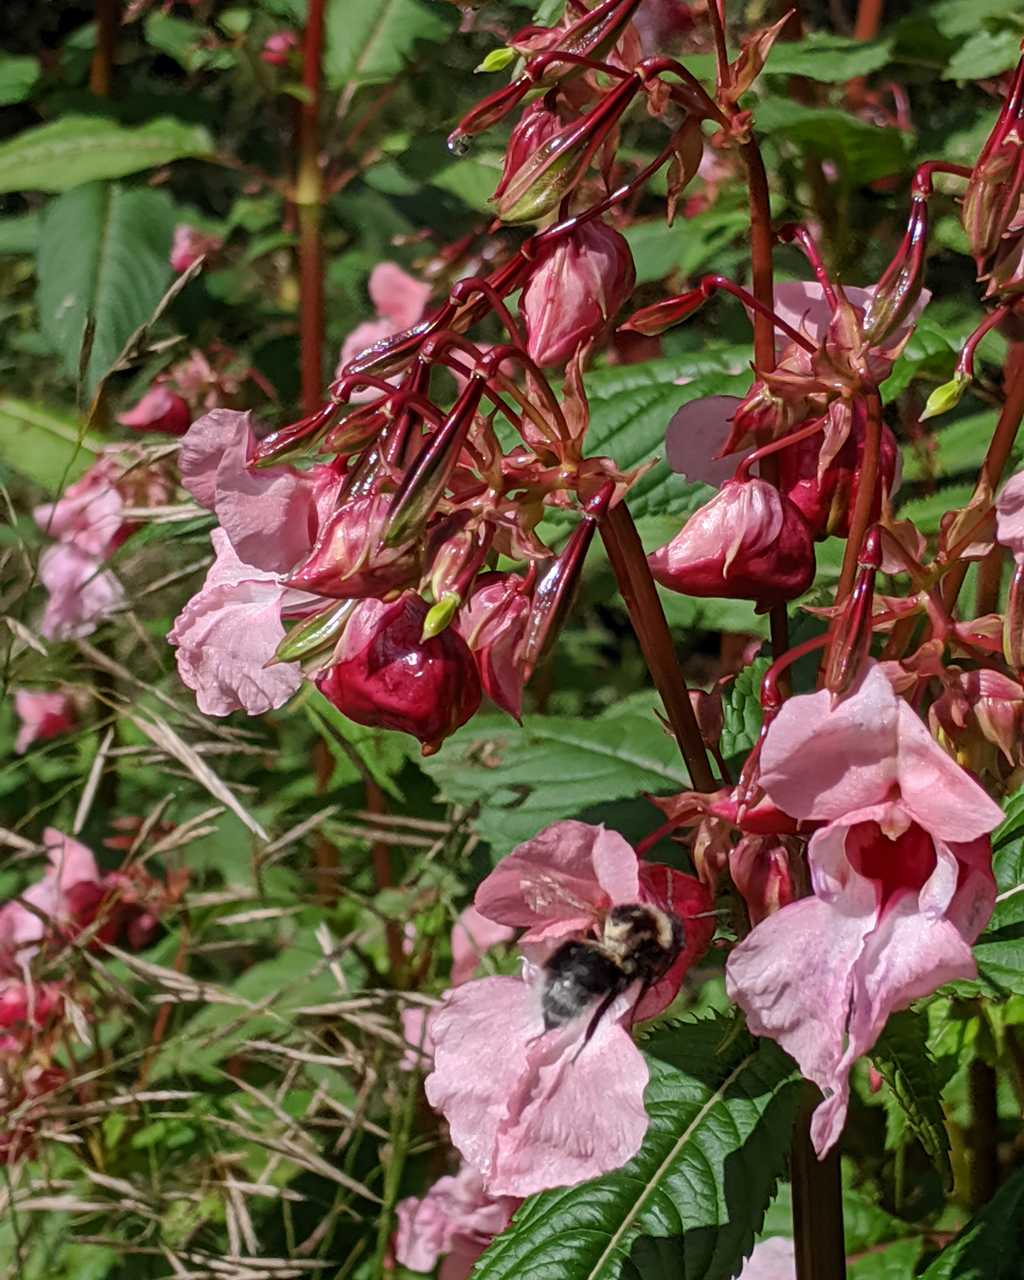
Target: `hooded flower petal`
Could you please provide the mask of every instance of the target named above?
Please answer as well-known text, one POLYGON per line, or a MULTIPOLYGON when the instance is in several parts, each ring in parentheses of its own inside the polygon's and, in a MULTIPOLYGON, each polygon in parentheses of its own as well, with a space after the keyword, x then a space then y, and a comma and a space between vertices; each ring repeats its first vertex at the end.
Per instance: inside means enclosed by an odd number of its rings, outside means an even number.
POLYGON ((719 395, 691 400, 675 412, 666 430, 666 460, 671 470, 694 482, 702 482, 719 488, 735 474, 736 466, 750 450, 742 450, 720 457, 721 451, 730 436, 732 418, 742 401, 738 397, 719 395))
POLYGON ((457 986, 472 978, 481 960, 488 950, 515 937, 514 927, 496 922, 480 913, 472 904, 461 912, 452 929, 451 940, 452 959, 451 984, 457 986))
POLYGON ((618 1020, 627 1012, 627 1001, 621 998, 599 1022, 590 1040, 582 1045, 587 1026, 586 1018, 545 1034, 537 992, 519 978, 491 978, 471 982, 452 991, 434 1021, 435 1069, 425 1083, 428 1101, 448 1119, 453 1145, 478 1170, 490 1194, 525 1196, 549 1187, 576 1184, 625 1164, 639 1150, 648 1122, 642 1099, 648 1076, 645 1061, 618 1020))
POLYGON ((618 832, 576 821, 554 823, 512 851, 478 887, 474 905, 482 915, 506 925, 530 928, 529 941, 590 929, 596 917, 616 903, 638 901, 641 895, 636 853, 618 832))
POLYGON ((152 431, 175 436, 184 435, 189 428, 192 416, 187 400, 166 386, 157 384, 151 387, 131 409, 118 415, 116 420, 121 424, 139 431, 152 431))
POLYGON ((267 667, 285 633, 280 614, 286 589, 279 585, 275 575, 262 572, 240 561, 223 530, 215 528, 211 536, 218 555, 201 590, 186 604, 167 636, 170 643, 179 647, 176 656, 180 679, 196 692, 198 708, 206 714, 220 716, 243 709, 252 716, 282 705, 296 692, 302 681, 298 664, 280 663, 267 667))
MULTIPOLYGON (((422 1198, 411 1197, 400 1202, 397 1208, 397 1227, 393 1242, 394 1257, 403 1266, 418 1272, 432 1272, 441 1256, 448 1255, 465 1266, 464 1275, 468 1276, 474 1262, 494 1237, 507 1226, 520 1201, 511 1197, 492 1197, 485 1191, 479 1173, 469 1165, 463 1165, 457 1175, 440 1178, 422 1198)), ((447 1273, 454 1276, 457 1272, 448 1268, 447 1273)))

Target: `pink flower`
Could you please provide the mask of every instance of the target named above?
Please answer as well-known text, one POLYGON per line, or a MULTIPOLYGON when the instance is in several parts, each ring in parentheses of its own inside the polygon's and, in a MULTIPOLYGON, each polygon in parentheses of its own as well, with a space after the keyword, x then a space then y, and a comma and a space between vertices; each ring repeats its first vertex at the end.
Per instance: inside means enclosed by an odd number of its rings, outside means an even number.
POLYGON ((11 900, 0 907, 0 971, 18 976, 40 947, 49 929, 66 926, 74 920, 68 894, 81 884, 98 884, 100 879, 94 856, 86 846, 53 828, 47 828, 42 835, 50 865, 40 880, 25 890, 18 900, 11 900))
POLYGON ((996 536, 998 541, 1012 552, 1015 561, 1019 564, 1024 564, 1024 472, 1020 472, 1011 477, 1003 487, 996 501, 996 536))
POLYGON ((374 599, 361 600, 350 617, 336 649, 333 663, 316 679, 320 691, 345 715, 360 724, 406 732, 419 739, 426 754, 436 751, 444 739, 474 715, 480 704, 480 683, 467 645, 450 627, 428 640, 421 639, 427 604, 415 592, 408 592, 390 604, 374 599))
POLYGON ((808 528, 798 509, 766 481, 754 479, 726 482, 715 497, 694 513, 673 540, 647 557, 654 577, 665 587, 691 596, 751 599, 764 609, 802 594, 812 583, 815 565, 813 545, 808 528))
POLYGON ((54 502, 37 506, 32 513, 36 523, 43 532, 58 541, 75 547, 78 551, 100 559, 106 556, 124 540, 128 533, 123 516, 124 501, 118 483, 121 469, 112 457, 104 456, 95 463, 54 502))
POLYGON ((720 457, 721 450, 729 437, 731 419, 742 402, 737 397, 720 395, 699 398, 688 402, 673 414, 666 432, 666 461, 672 471, 682 474, 689 480, 720 487, 734 475, 738 464, 751 450, 742 450, 720 457))
POLYGON ((172 270, 179 274, 183 273, 202 257, 216 253, 222 246, 223 242, 219 237, 207 234, 188 224, 178 224, 174 230, 169 260, 172 270))
POLYGON ((15 742, 15 753, 23 754, 33 742, 48 740, 68 732, 76 725, 75 702, 68 694, 58 692, 43 692, 25 689, 14 690, 14 710, 21 723, 15 742))
POLYGON ((266 39, 260 54, 260 59, 269 65, 281 67, 288 65, 292 51, 299 46, 299 36, 291 30, 284 29, 273 33, 266 39))
POLYGON ((240 709, 255 716, 284 704, 301 685, 301 671, 297 663, 278 663, 267 667, 285 634, 280 611, 288 591, 273 574, 241 561, 224 530, 217 527, 211 535, 217 556, 199 592, 187 603, 168 634, 169 642, 177 647, 176 660, 181 681, 196 692, 197 706, 207 715, 223 716, 240 709))
POLYGON ((743 1008, 753 1033, 774 1037, 827 1096, 813 1116, 811 1137, 820 1156, 838 1140, 846 1115, 851 1063, 872 1048, 889 1014, 949 981, 976 975, 971 945, 991 913, 995 892, 988 834, 1002 819, 1002 812, 977 784, 938 747, 912 709, 894 693, 884 671, 872 663, 853 692, 835 707, 828 690, 788 700, 767 733, 761 753, 761 782, 770 799, 794 817, 826 823, 811 838, 808 855, 814 893, 765 918, 733 952, 727 966, 728 994, 743 1008))
POLYGON ((637 1153, 648 1124, 642 1097, 649 1073, 624 1023, 662 1011, 676 995, 688 964, 706 948, 714 925, 699 917, 711 901, 703 885, 669 868, 640 865, 632 848, 618 834, 577 822, 561 822, 546 829, 505 858, 477 890, 476 907, 483 916, 505 925, 528 928, 521 941, 529 958, 520 977, 483 978, 452 989, 429 1025, 434 1042, 434 1070, 425 1083, 429 1102, 447 1117, 454 1145, 480 1175, 489 1194, 524 1196, 548 1187, 573 1184, 619 1167, 637 1153), (547 1027, 538 990, 546 978, 540 963, 566 939, 592 937, 614 907, 656 905, 685 921, 685 944, 672 968, 647 991, 637 1010, 637 981, 620 993, 595 1023, 593 1007, 560 1025, 547 1027))
POLYGON ((621 234, 595 218, 556 242, 539 257, 522 292, 520 308, 526 326, 528 355, 540 366, 563 365, 580 347, 600 337, 631 293, 635 283, 635 270, 629 245, 621 234))
POLYGON ((493 947, 513 939, 516 931, 513 926, 498 923, 481 913, 473 904, 461 911, 453 927, 451 937, 452 963, 450 982, 453 987, 458 986, 472 978, 485 954, 493 947))
POLYGON ((525 579, 513 573, 485 573, 477 577, 469 600, 458 614, 455 626, 470 647, 477 665, 483 690, 494 703, 518 720, 521 716, 525 674, 524 646, 531 609, 531 593, 527 590, 525 579))
POLYGON ((185 399, 165 385, 157 383, 146 392, 133 408, 118 415, 116 420, 121 424, 139 431, 151 431, 174 436, 184 435, 188 431, 192 418, 191 410, 185 399))
POLYGON ((72 543, 59 543, 46 549, 39 559, 39 580, 50 594, 38 627, 46 639, 57 640, 81 637, 91 634, 96 627, 124 605, 126 597, 123 589, 115 576, 102 568, 102 560, 83 552, 72 543))
POLYGON ((475 1262, 493 1238, 508 1225, 521 1200, 507 1196, 493 1197, 486 1192, 479 1174, 470 1166, 464 1164, 456 1175, 440 1178, 422 1198, 409 1197, 397 1205, 397 1226, 393 1242, 394 1258, 403 1266, 418 1272, 432 1272, 440 1258, 444 1257, 439 1280, 466 1280, 475 1262))
MULTIPOLYGON (((369 277, 368 291, 377 313, 377 319, 360 324, 346 338, 342 347, 335 377, 340 378, 349 362, 368 348, 416 324, 420 319, 432 291, 430 284, 415 279, 394 262, 383 262, 376 265, 369 277)), ((366 401, 380 395, 376 390, 367 389, 351 395, 352 402, 366 401)))
POLYGON ((757 1243, 739 1276, 739 1280, 796 1280, 795 1248, 793 1240, 785 1237, 770 1237, 757 1243))
POLYGON ((728 853, 729 869, 732 880, 747 906, 750 922, 754 925, 793 901, 795 895, 789 851, 778 837, 745 835, 728 853))

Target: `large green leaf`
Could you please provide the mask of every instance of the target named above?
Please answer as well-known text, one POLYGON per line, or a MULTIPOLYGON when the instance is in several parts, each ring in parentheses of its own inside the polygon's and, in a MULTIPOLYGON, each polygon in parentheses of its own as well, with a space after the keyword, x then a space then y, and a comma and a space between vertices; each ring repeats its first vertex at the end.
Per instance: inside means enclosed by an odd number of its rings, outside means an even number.
POLYGON ((440 754, 423 760, 420 765, 434 778, 443 796, 456 804, 480 806, 475 826, 496 854, 503 853, 552 822, 577 816, 588 808, 646 792, 673 793, 687 784, 676 744, 652 711, 645 713, 629 708, 590 719, 548 716, 526 716, 521 727, 505 717, 479 716, 447 742, 440 754))
POLYGON ((971 1221, 957 1237, 935 1260, 920 1280, 1018 1280, 1021 1273, 1022 1246, 1024 1242, 1024 1170, 1020 1170, 1009 1179, 992 1200, 971 1221))
POLYGON ((720 742, 722 753, 728 759, 735 757, 744 758, 756 743, 760 733, 763 717, 760 693, 762 680, 771 663, 769 657, 756 660, 741 671, 723 693, 723 726, 720 742))
POLYGON ((645 1099, 651 1123, 640 1152, 624 1168, 578 1187, 548 1192, 527 1201, 510 1227, 481 1257, 473 1280, 613 1280, 621 1275, 635 1243, 645 1237, 669 1242, 657 1255, 662 1268, 667 1250, 674 1251, 672 1274, 680 1280, 726 1280, 736 1274, 752 1247, 777 1180, 784 1169, 799 1089, 791 1061, 771 1042, 729 1036, 730 1017, 723 1014, 709 1020, 680 1021, 660 1028, 644 1045, 652 1072, 645 1099))
POLYGON ((949 1140, 940 1099, 941 1085, 935 1063, 929 1051, 929 1025, 927 1014, 905 1009, 891 1016, 871 1055, 872 1061, 888 1085, 908 1124, 948 1187, 952 1186, 949 1140))
POLYGON ((1009 993, 1024 994, 1024 790, 1019 790, 1008 800, 1006 819, 993 835, 993 865, 998 891, 996 906, 990 921, 975 946, 975 955, 981 976, 998 988, 1009 993))
POLYGON ((797 75, 823 82, 841 83, 856 77, 871 74, 887 64, 891 51, 891 41, 864 41, 824 32, 812 32, 799 42, 778 42, 773 48, 765 68, 767 73, 797 75))
POLYGON ((55 496, 63 481, 72 481, 94 461, 101 442, 83 436, 75 420, 62 412, 10 397, 0 397, 0 461, 34 481, 55 496))
POLYGON ((1010 69, 1015 65, 1020 55, 1020 31, 1009 28, 994 33, 985 29, 975 30, 953 55, 943 75, 943 79, 964 81, 992 77, 1010 69))
POLYGON ((444 41, 454 26, 449 14, 420 0, 330 0, 326 16, 326 32, 325 75, 334 89, 387 81, 399 73, 417 40, 444 41))
POLYGON ((169 118, 159 118, 137 127, 127 127, 99 116, 68 116, 58 121, 29 129, 0 145, 0 192, 34 190, 61 192, 84 183, 129 175, 185 158, 210 156, 214 150, 211 136, 204 127, 169 118))
MULTIPOLYGON (((963 473, 976 471, 983 460, 995 428, 997 417, 995 410, 983 410, 963 417, 947 426, 941 426, 921 450, 906 446, 903 452, 903 479, 908 483, 924 479, 930 474, 939 479, 946 479, 963 473)), ((1018 444, 1014 457, 1019 457, 1021 448, 1018 444)))
POLYGON ((903 171, 908 161, 908 145, 903 134, 895 128, 881 128, 838 109, 809 107, 786 99, 772 97, 764 100, 758 110, 757 119, 760 130, 773 139, 787 139, 813 155, 834 160, 838 167, 838 181, 848 187, 865 184, 903 171))
POLYGON ((42 224, 38 262, 40 325, 61 356, 69 376, 78 372, 87 323, 94 325, 86 370, 86 389, 91 395, 101 378, 117 358, 127 339, 150 317, 161 298, 170 276, 168 256, 175 217, 174 205, 166 192, 154 190, 126 190, 115 184, 94 183, 69 191, 48 205, 42 224))

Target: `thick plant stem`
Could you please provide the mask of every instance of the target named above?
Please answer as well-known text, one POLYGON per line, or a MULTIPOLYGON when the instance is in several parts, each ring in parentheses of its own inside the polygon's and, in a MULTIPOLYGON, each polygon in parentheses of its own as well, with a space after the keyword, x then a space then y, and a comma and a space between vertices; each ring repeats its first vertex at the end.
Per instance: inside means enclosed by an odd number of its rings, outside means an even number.
POLYGON ((997 1081, 994 1069, 978 1057, 970 1064, 968 1084, 971 1116, 969 1131, 969 1168, 970 1172, 969 1195, 971 1209, 977 1211, 989 1202, 997 1189, 999 1180, 997 1081))
POLYGON ((304 414, 312 415, 322 401, 322 356, 324 341, 324 305, 321 225, 323 194, 323 178, 319 150, 319 117, 325 0, 310 0, 303 46, 303 85, 305 93, 299 116, 299 159, 294 194, 299 224, 301 382, 304 414))
POLYGON ((844 551, 844 557, 835 599, 836 606, 842 604, 850 594, 857 572, 857 563, 871 519, 871 514, 878 478, 882 424, 882 407, 880 397, 876 389, 867 395, 867 410, 864 451, 861 466, 857 496, 850 522, 850 530, 844 551))
POLYGON ((90 67, 89 87, 92 94, 99 97, 109 97, 112 91, 113 75, 113 66, 119 11, 119 0, 96 0, 96 44, 90 67))
POLYGON ((599 523, 602 537, 635 633, 688 769, 692 786, 699 791, 713 791, 716 785, 685 682, 677 661, 671 635, 638 532, 626 504, 621 502, 599 523))
MULTIPOLYGON (((1024 413, 1024 343, 1013 343, 1007 358, 1004 389, 1005 400, 979 476, 979 485, 985 486, 992 494, 997 489, 1017 436, 1024 413)), ((967 572, 967 563, 961 560, 943 580, 943 602, 947 610, 952 612, 967 572)))
POLYGON ((822 1161, 818 1160, 810 1140, 809 1129, 812 1112, 821 1099, 821 1094, 815 1086, 805 1082, 803 1102, 795 1123, 791 1154, 791 1177, 796 1270, 797 1280, 844 1280, 846 1273, 841 1180, 838 1149, 834 1148, 822 1161))

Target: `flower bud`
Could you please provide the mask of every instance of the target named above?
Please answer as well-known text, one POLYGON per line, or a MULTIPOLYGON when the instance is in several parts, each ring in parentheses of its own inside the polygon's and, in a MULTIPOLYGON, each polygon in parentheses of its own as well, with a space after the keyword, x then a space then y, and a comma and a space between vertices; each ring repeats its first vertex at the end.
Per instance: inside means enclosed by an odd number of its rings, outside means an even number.
POLYGON ((971 377, 964 373, 957 372, 952 379, 936 388, 930 393, 924 409, 919 418, 921 422, 945 413, 958 405, 971 381, 971 377))
POLYGON ((703 289, 698 288, 640 309, 633 314, 621 328, 626 331, 637 332, 646 336, 656 336, 693 314, 703 306, 707 300, 708 295, 703 289))
POLYGON ((798 509, 768 482, 753 479, 726 482, 715 497, 694 513, 672 541, 647 557, 654 577, 664 587, 687 595, 755 600, 762 611, 801 595, 813 582, 815 559, 810 531, 798 509))
POLYGON ((188 403, 182 396, 157 383, 147 391, 133 408, 118 415, 117 420, 120 424, 139 431, 152 431, 175 436, 185 435, 191 425, 192 415, 188 403))
POLYGON ((1024 686, 995 670, 980 669, 958 673, 955 686, 950 686, 930 708, 930 718, 937 722, 952 741, 956 742, 958 732, 971 726, 973 716, 974 726, 984 739, 998 749, 1012 768, 1019 763, 1021 754, 1021 735, 1024 728, 1024 686))
MULTIPOLYGON (((251 465, 260 468, 278 464, 308 454, 345 413, 345 405, 329 402, 314 413, 294 423, 290 423, 269 432, 256 441, 249 460, 251 465)), ((331 450, 339 454, 343 450, 331 450)))
POLYGON ((436 602, 453 595, 458 601, 467 594, 474 579, 483 565, 492 544, 495 530, 492 523, 475 520, 469 511, 458 511, 432 525, 427 538, 426 562, 429 566, 429 588, 436 602))
POLYGON ((474 654, 484 693, 499 707, 517 720, 521 719, 522 697, 526 679, 524 663, 523 647, 531 606, 531 588, 528 580, 514 573, 488 573, 478 577, 469 601, 459 614, 456 627, 474 654))
POLYGON ((539 99, 528 106, 512 130, 505 150, 501 177, 492 197, 496 201, 501 198, 511 179, 540 146, 553 137, 564 125, 557 111, 548 106, 545 99, 539 99))
POLYGON ((309 557, 294 570, 287 580, 288 586, 341 600, 381 594, 414 583, 419 576, 420 548, 408 543, 393 547, 384 546, 382 539, 389 520, 390 496, 372 493, 345 501, 321 525, 309 557))
POLYGON ((752 927, 794 900, 795 896, 790 854, 784 843, 778 837, 747 835, 742 838, 729 854, 730 874, 737 889, 747 906, 752 927))
POLYGON ((1002 641, 1004 658, 1009 666, 1020 674, 1024 672, 1024 564, 1018 564, 1014 566, 1003 623, 1002 641))
POLYGON ((259 55, 261 60, 268 65, 280 67, 288 66, 292 52, 299 46, 299 39, 296 33, 287 29, 281 29, 268 36, 259 55))
POLYGON ((858 573, 849 596, 842 604, 828 648, 824 674, 824 685, 834 695, 839 696, 851 688, 861 675, 869 656, 873 630, 873 606, 876 575, 882 563, 882 539, 878 528, 871 528, 858 556, 858 573))
POLYGON ((914 195, 908 225, 901 245, 866 304, 862 321, 862 331, 868 343, 878 345, 901 325, 913 309, 921 293, 924 273, 924 258, 927 245, 928 221, 927 198, 922 195, 914 195))
POLYGON ((598 519, 588 514, 577 524, 562 550, 538 576, 523 643, 524 680, 529 680, 536 668, 550 651, 572 608, 585 559, 597 527, 598 519))
POLYGON ((986 262, 998 249, 1000 241, 1015 217, 1024 183, 1024 57, 1018 64, 1007 98, 974 167, 966 190, 961 213, 962 220, 980 275, 986 262))
POLYGON ((355 600, 343 600, 332 604, 300 622, 289 631, 278 646, 273 659, 273 663, 285 663, 309 660, 328 651, 333 648, 356 604, 355 600))
POLYGON ((425 603, 415 592, 408 592, 392 603, 369 599, 361 602, 349 620, 337 650, 335 663, 317 678, 317 687, 340 712, 359 724, 408 733, 421 741, 424 754, 433 754, 447 736, 469 720, 479 707, 482 689, 473 658, 465 641, 452 627, 425 641, 421 637, 428 610, 425 603))
POLYGON ((632 291, 635 283, 635 269, 628 243, 620 233, 595 218, 583 224, 545 249, 532 271, 521 297, 520 310, 526 325, 528 354, 538 366, 564 365, 580 347, 600 336, 632 291))

